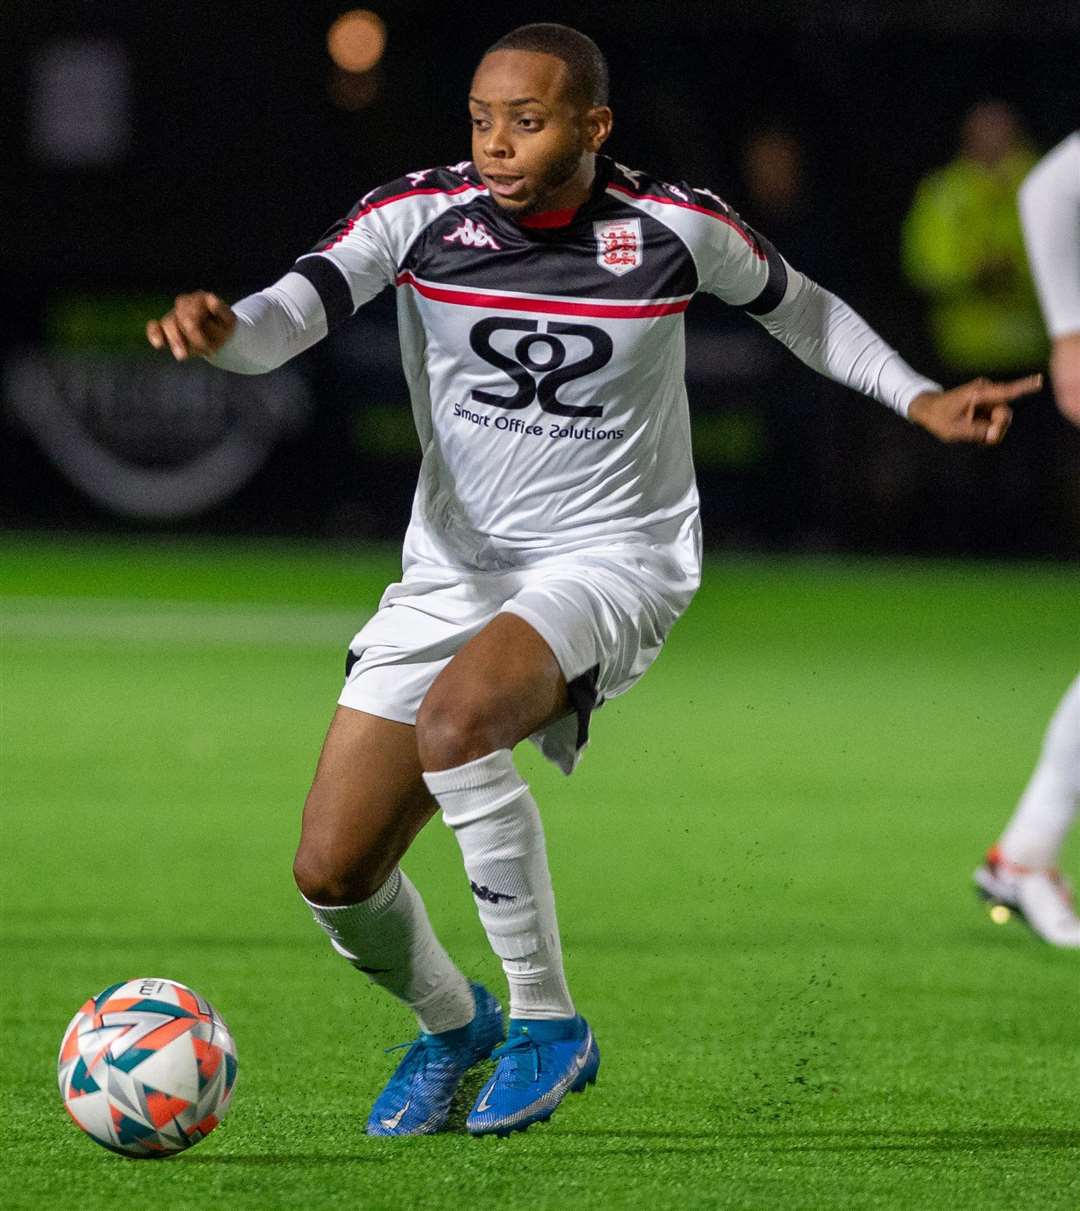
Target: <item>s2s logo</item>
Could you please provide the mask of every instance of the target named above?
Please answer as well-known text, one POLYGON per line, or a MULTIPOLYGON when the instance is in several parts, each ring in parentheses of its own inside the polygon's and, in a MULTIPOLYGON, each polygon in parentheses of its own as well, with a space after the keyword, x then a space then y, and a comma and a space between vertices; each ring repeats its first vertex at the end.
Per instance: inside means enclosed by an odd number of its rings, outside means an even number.
POLYGON ((603 414, 600 405, 575 406, 562 403, 557 398, 557 391, 566 384, 601 369, 611 361, 613 342, 605 331, 595 326, 549 321, 541 332, 539 321, 507 317, 487 317, 473 326, 469 337, 471 349, 487 363, 506 373, 515 389, 510 395, 479 389, 471 391, 471 398, 479 403, 511 410, 523 409, 537 400, 544 412, 572 418, 598 417, 603 414), (512 357, 494 346, 491 338, 499 331, 519 332, 523 334, 514 345, 512 357), (589 343, 590 351, 577 361, 567 362, 567 345, 563 338, 582 338, 589 343))

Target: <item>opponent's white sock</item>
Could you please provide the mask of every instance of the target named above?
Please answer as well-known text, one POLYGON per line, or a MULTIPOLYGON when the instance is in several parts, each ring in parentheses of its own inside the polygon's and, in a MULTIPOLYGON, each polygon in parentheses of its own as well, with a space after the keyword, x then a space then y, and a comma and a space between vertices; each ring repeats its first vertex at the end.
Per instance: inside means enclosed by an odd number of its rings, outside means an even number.
POLYGON ((1000 839, 999 848, 1003 857, 1011 863, 1031 867, 1056 867, 1063 842, 1080 806, 1080 676, 1072 684, 1059 705, 1048 727, 1039 761, 1013 815, 1000 839))
POLYGON ((499 956, 510 986, 510 1018, 553 1019, 573 1017, 576 1012, 565 981, 553 893, 540 815, 527 785, 518 773, 507 748, 453 769, 424 774, 425 783, 442 808, 443 819, 457 836, 482 922, 494 952, 499 956))
POLYGON ((422 898, 413 883, 397 868, 384 885, 368 899, 346 906, 321 906, 305 900, 336 951, 378 985, 386 989, 413 1010, 423 1031, 436 1034, 467 1025, 475 1016, 475 1002, 471 986, 435 937, 422 898))

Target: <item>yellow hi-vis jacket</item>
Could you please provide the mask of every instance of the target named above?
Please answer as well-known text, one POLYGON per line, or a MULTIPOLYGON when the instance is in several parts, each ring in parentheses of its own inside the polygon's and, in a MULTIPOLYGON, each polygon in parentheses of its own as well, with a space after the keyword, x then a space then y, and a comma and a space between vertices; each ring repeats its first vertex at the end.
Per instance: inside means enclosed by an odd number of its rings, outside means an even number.
POLYGON ((1027 150, 1014 152, 993 170, 962 157, 923 178, 904 224, 902 246, 904 269, 911 282, 931 297, 931 328, 942 361, 962 372, 1020 371, 1045 361, 1047 343, 1027 262, 1017 207, 1018 187, 1036 160, 1027 150))

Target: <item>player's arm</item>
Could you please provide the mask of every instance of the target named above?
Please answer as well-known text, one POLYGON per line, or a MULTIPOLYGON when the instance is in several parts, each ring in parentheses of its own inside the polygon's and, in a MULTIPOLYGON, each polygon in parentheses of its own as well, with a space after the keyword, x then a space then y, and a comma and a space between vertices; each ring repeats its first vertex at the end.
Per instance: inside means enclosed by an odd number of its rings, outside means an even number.
POLYGON ((292 271, 272 286, 241 300, 232 308, 211 292, 199 291, 178 296, 173 309, 161 319, 147 323, 147 339, 157 349, 167 349, 178 362, 200 355, 219 368, 245 374, 263 373, 276 368, 320 340, 328 331, 325 309, 315 286, 301 275, 292 271))
POLYGON ((1042 376, 1035 375, 1008 383, 994 383, 981 378, 949 391, 912 369, 904 360, 850 305, 789 265, 769 241, 749 227, 728 207, 700 231, 696 256, 702 288, 747 311, 810 368, 884 404, 944 441, 995 445, 1002 440, 1011 420, 1010 400, 1039 390, 1042 376))
POLYGON ((781 303, 769 313, 756 316, 765 328, 811 368, 889 406, 942 441, 995 445, 1003 439, 1011 421, 1010 401, 1040 389, 1041 375, 1034 375, 1003 384, 980 378, 948 391, 911 368, 898 353, 846 302, 788 266, 789 282, 781 303))
POLYGON ((253 374, 271 371, 321 340, 332 329, 349 318, 357 308, 394 280, 395 260, 383 222, 362 201, 323 237, 313 251, 301 257, 291 271, 271 286, 245 298, 231 307, 212 292, 198 291, 179 296, 167 315, 146 325, 147 340, 157 349, 168 350, 178 362, 201 356, 217 367, 238 373, 253 374))
POLYGON ((1052 339, 1051 374, 1058 407, 1074 424, 1080 425, 1080 132, 1076 132, 1048 153, 1026 178, 1020 190, 1019 205, 1028 255, 1047 328, 1052 339))

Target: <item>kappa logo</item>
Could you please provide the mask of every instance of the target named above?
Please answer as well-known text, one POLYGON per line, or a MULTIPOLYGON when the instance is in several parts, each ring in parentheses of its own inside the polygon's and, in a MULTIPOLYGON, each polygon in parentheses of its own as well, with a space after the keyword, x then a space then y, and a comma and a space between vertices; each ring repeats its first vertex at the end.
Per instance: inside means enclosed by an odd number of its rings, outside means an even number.
POLYGON ((501 247, 490 233, 482 222, 476 222, 470 218, 466 217, 461 224, 449 234, 443 237, 444 242, 451 243, 459 243, 464 247, 488 248, 498 251, 501 247))
POLYGON ((415 172, 409 172, 406 174, 413 188, 418 188, 426 179, 433 170, 431 168, 415 172))
POLYGON ((477 898, 483 901, 496 904, 503 900, 510 901, 516 900, 516 896, 491 890, 485 885, 479 887, 475 881, 471 881, 470 886, 472 891, 477 898))
POLYGON ((641 178, 644 174, 639 170, 633 170, 620 163, 616 162, 614 167, 630 180, 635 191, 640 191, 641 187, 641 178))
POLYGON ((704 197, 711 199, 724 214, 731 214, 731 208, 726 202, 710 189, 695 187, 694 192, 704 197))
POLYGON ((641 266, 643 262, 643 243, 640 219, 602 220, 593 224, 597 247, 597 264, 615 276, 621 276, 641 266))

